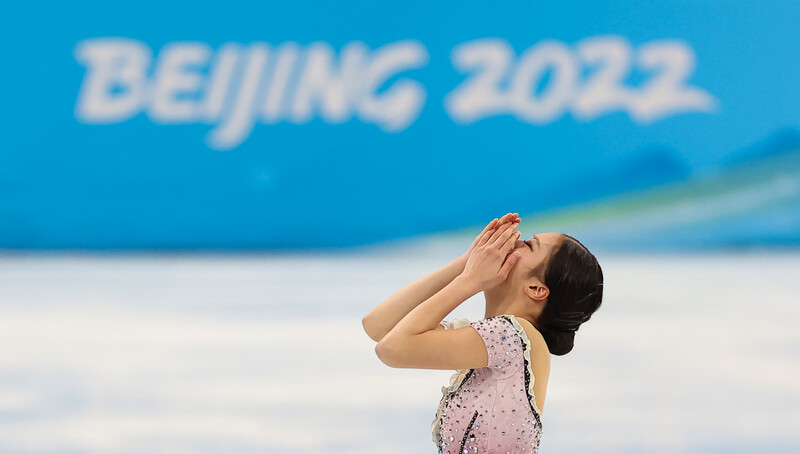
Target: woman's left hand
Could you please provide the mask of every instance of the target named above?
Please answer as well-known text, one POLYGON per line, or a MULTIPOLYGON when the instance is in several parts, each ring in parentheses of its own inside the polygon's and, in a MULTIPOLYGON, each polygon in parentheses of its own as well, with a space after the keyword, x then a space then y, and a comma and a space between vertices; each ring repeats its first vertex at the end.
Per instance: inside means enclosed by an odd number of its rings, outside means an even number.
POLYGON ((477 287, 478 291, 485 291, 497 286, 505 280, 514 264, 519 258, 519 253, 509 254, 520 234, 515 231, 519 221, 501 224, 497 229, 488 229, 477 239, 467 259, 464 270, 460 276, 468 282, 477 287))
POLYGON ((494 219, 490 221, 480 234, 476 237, 471 245, 465 253, 460 257, 465 264, 471 253, 485 234, 490 230, 499 228, 506 223, 515 222, 519 222, 520 220, 518 213, 507 213, 507 214, 498 219, 494 219))

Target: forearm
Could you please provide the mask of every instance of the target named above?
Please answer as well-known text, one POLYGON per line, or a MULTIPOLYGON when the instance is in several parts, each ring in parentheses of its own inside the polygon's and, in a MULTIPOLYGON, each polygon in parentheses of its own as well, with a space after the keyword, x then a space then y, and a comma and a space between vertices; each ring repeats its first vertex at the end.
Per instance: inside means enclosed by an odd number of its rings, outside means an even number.
POLYGON ((401 321, 406 315, 423 302, 430 298, 446 286, 463 271, 466 261, 466 257, 462 255, 443 267, 407 285, 396 292, 361 319, 362 325, 371 339, 379 341, 401 321))
POLYGON ((455 278, 441 290, 410 311, 385 337, 384 342, 395 343, 402 343, 405 339, 436 329, 436 327, 444 318, 448 314, 462 303, 479 291, 471 281, 461 275, 455 278))

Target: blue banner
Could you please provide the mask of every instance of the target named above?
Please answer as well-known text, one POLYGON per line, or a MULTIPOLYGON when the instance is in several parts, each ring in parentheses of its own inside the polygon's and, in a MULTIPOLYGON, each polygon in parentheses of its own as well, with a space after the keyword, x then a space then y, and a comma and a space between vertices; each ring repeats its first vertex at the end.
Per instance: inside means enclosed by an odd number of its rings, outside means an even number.
POLYGON ((544 2, 439 4, 414 0, 396 6, 371 2, 294 2, 281 4, 247 1, 210 5, 187 1, 119 3, 10 2, 0 20, 6 50, 0 84, 3 145, 0 149, 0 248, 25 249, 281 249, 346 247, 482 226, 492 218, 511 211, 521 213, 523 231, 563 231, 580 237, 588 245, 615 250, 711 248, 747 245, 800 244, 800 34, 800 6, 789 2, 574 2, 562 6, 544 2))

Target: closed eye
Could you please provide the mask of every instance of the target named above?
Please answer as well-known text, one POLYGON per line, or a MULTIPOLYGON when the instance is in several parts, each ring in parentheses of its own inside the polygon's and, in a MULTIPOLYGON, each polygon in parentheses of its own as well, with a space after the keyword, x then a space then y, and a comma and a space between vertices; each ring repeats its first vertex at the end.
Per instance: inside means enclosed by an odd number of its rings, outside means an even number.
POLYGON ((533 250, 532 246, 529 242, 529 240, 526 240, 524 243, 529 246, 530 249, 533 250))

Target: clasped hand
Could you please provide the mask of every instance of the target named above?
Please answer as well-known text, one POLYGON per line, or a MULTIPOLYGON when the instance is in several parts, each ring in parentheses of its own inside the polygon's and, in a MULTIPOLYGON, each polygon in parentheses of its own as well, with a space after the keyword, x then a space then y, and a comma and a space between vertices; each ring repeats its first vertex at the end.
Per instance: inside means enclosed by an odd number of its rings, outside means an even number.
POLYGON ((519 258, 519 253, 509 254, 520 234, 515 230, 520 221, 517 213, 508 213, 501 218, 492 220, 475 239, 467 252, 467 259, 464 269, 461 274, 462 278, 471 283, 480 291, 488 290, 497 286, 505 280, 514 264, 519 258))

